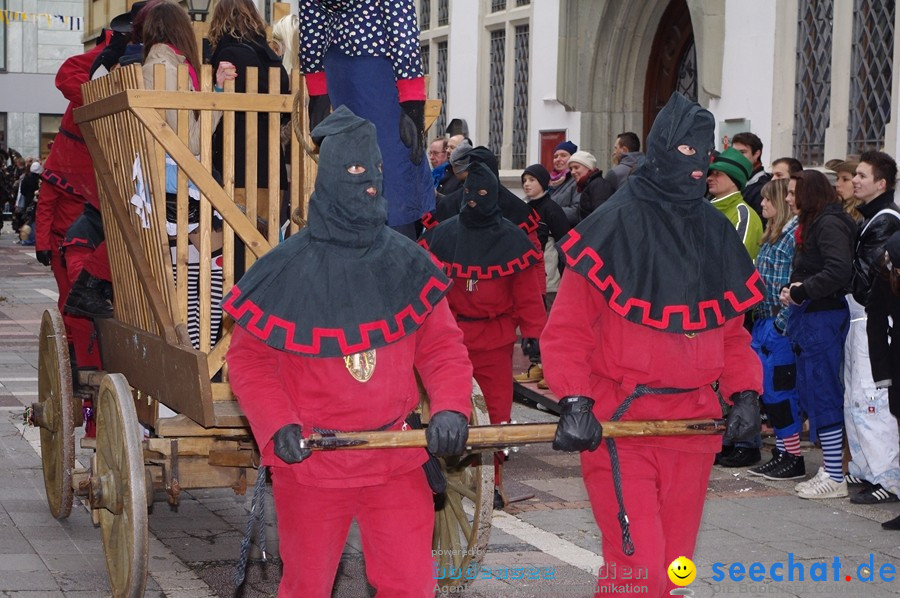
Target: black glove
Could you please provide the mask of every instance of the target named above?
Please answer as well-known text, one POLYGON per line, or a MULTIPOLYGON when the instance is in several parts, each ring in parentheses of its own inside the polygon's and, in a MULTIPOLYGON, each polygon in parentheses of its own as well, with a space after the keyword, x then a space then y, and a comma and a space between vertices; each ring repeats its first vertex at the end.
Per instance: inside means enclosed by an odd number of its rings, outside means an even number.
POLYGON ((761 430, 761 419, 759 405, 759 395, 755 391, 747 390, 735 394, 731 396, 733 405, 726 418, 726 430, 723 439, 729 444, 740 442, 752 441, 761 430))
POLYGON ((425 104, 425 100, 409 100, 400 103, 403 113, 400 120, 400 137, 405 146, 410 148, 410 160, 417 166, 421 164, 425 154, 424 110, 425 104))
POLYGON ((540 351, 539 340, 536 338, 521 338, 521 348, 524 355, 530 358, 532 363, 540 363, 540 351))
POLYGON ((288 464, 298 463, 311 456, 312 452, 310 448, 301 448, 300 443, 301 437, 301 426, 298 424, 288 424, 279 429, 273 436, 274 448, 274 453, 283 461, 288 464))
POLYGON ((552 446, 553 450, 574 451, 595 450, 600 444, 602 437, 602 428, 592 411, 594 404, 593 400, 584 396, 567 396, 560 401, 561 411, 558 426, 552 446))
POLYGON ((426 432, 427 447, 429 452, 436 456, 461 455, 465 450, 468 437, 468 419, 463 415, 455 411, 446 410, 437 412, 431 416, 426 432))
POLYGON ((328 94, 309 96, 308 112, 309 124, 309 131, 311 131, 329 115, 331 111, 331 104, 328 94))
POLYGON ((52 257, 52 250, 36 250, 36 258, 39 262, 45 266, 50 266, 52 257))

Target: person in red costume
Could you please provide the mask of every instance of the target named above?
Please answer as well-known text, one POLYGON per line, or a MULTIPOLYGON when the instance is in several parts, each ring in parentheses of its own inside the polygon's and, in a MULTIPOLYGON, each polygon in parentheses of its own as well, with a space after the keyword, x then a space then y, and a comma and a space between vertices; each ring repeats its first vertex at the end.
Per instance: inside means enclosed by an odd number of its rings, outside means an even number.
POLYGON ((55 83, 69 103, 61 121, 59 133, 55 137, 51 151, 44 164, 43 183, 36 213, 36 256, 39 262, 51 268, 57 282, 59 294, 58 306, 62 312, 70 286, 67 272, 61 260, 60 248, 70 225, 80 216, 86 202, 99 209, 99 197, 91 158, 80 131, 74 120, 73 111, 83 104, 81 85, 89 80, 91 67, 109 41, 110 33, 93 49, 85 53, 68 58, 62 65, 56 75, 55 83))
POLYGON ((300 443, 302 435, 314 432, 400 429, 420 398, 415 375, 417 371, 430 399, 431 418, 426 434, 429 452, 438 456, 464 452, 471 406, 472 374, 462 336, 445 299, 452 282, 424 250, 385 225, 386 203, 381 194, 381 158, 373 125, 342 106, 311 132, 320 147, 318 173, 309 207, 309 225, 257 261, 226 297, 222 308, 237 322, 227 357, 232 388, 248 420, 265 464, 271 467, 284 572, 278 595, 329 598, 351 521, 358 520, 368 579, 382 597, 433 597, 435 582, 431 546, 434 517, 432 493, 422 467, 430 458, 424 449, 359 450, 312 453, 300 443))
POLYGON ((731 406, 725 435, 739 441, 758 430, 762 372, 741 315, 763 299, 764 285, 727 219, 704 199, 706 171, 714 141, 713 114, 676 92, 659 114, 648 136, 647 161, 634 172, 619 191, 568 234, 559 245, 567 258, 567 269, 541 339, 544 373, 550 388, 560 399, 561 414, 553 449, 581 452, 582 475, 602 537, 603 565, 595 595, 600 596, 622 582, 609 572, 628 567, 646 575, 647 596, 669 595, 668 565, 678 557, 693 555, 711 467, 722 442, 718 436, 697 436, 609 439, 602 445, 600 421, 717 418, 723 414, 714 387, 731 406))
MULTIPOLYGON (((492 424, 506 423, 510 419, 513 395, 512 357, 519 327, 523 337, 523 349, 529 355, 539 353, 538 340, 546 322, 546 313, 539 285, 531 267, 540 260, 541 255, 525 233, 502 215, 498 199, 498 181, 487 165, 474 161, 469 165, 459 214, 426 231, 420 242, 442 262, 448 275, 453 276, 454 284, 448 296, 450 307, 463 333, 476 380, 482 390, 492 424)), ((507 503, 502 492, 500 469, 503 453, 498 453, 494 463, 497 469, 494 505, 499 509, 507 503)))

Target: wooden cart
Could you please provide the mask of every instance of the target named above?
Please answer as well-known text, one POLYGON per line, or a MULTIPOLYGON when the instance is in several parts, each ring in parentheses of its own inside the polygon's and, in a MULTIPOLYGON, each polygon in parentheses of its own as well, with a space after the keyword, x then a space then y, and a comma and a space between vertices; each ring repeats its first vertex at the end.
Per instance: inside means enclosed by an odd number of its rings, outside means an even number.
MULTIPOLYGON (((114 318, 96 322, 105 372, 80 372, 73 384, 67 339, 61 316, 55 309, 45 312, 40 329, 39 394, 31 419, 40 427, 45 486, 51 512, 59 519, 69 516, 75 495, 88 496, 94 519, 100 526, 113 596, 141 596, 145 587, 148 558, 147 508, 162 491, 170 504, 177 505, 182 489, 231 487, 240 495, 255 481, 259 457, 245 418, 230 389, 225 358, 234 322, 224 317, 218 334, 212 324, 216 305, 210 276, 221 276, 223 295, 234 285, 236 247, 243 245, 246 268, 279 242, 279 205, 256 191, 256 160, 247 159, 246 193, 234 189, 234 157, 226 152, 220 185, 211 173, 213 111, 221 111, 225 142, 234 138, 234 111, 266 113, 270 156, 277 156, 284 116, 293 114, 302 131, 305 114, 300 76, 292 75, 292 94, 255 94, 255 73, 247 73, 248 93, 234 94, 232 81, 224 93, 213 93, 210 66, 202 67, 200 92, 145 90, 139 65, 120 69, 83 87, 85 105, 74 113, 92 155, 99 187, 114 290, 114 318), (96 414, 97 440, 85 439, 82 445, 96 448, 89 469, 75 469, 74 431, 83 423, 82 400, 91 398, 96 414), (167 160, 177 168, 177 235, 168 237, 163 204, 167 160), (199 319, 199 346, 193 347, 188 330, 189 267, 198 271, 199 319), (190 241, 199 254, 199 263, 189 266, 188 204, 190 183, 191 193, 199 193, 199 224, 190 241), (199 160, 188 150, 188 111, 198 111, 202 142, 199 160), (213 254, 213 219, 216 213, 222 218, 222 255, 213 254), (177 128, 167 125, 164 110, 177 107, 177 128), (176 415, 159 416, 162 405, 176 415)), ((447 495, 437 500, 433 545, 441 569, 449 573, 478 563, 487 548, 493 496, 493 461, 475 453, 443 462, 450 482, 447 495)), ((302 216, 312 188, 315 165, 295 135, 290 135, 290 212, 302 216)), ((488 424, 483 398, 473 393, 473 424, 488 424)), ((257 145, 257 118, 247 118, 246 144, 251 156, 257 145)), ((279 197, 276 159, 269 166, 269 197, 279 197)), ((188 90, 188 72, 181 66, 178 90, 188 90)), ((279 74, 275 68, 269 78, 271 89, 278 89, 279 74)), ((464 578, 440 580, 440 584, 454 586, 464 578)), ((162 66, 154 80, 164 82, 162 66)))

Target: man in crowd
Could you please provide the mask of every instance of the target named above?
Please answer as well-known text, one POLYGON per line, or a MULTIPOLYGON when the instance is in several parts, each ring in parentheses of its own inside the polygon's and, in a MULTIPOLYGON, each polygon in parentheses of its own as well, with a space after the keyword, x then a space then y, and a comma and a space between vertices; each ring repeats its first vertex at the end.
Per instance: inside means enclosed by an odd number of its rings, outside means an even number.
POLYGON ((606 179, 618 190, 625 182, 628 177, 636 168, 642 164, 645 158, 643 153, 640 150, 640 141, 637 135, 632 132, 623 132, 618 135, 613 150, 612 162, 614 166, 606 175, 606 179))
POLYGON ((750 132, 743 132, 735 135, 732 139, 732 147, 737 150, 751 163, 752 169, 746 185, 742 190, 743 200, 756 211, 758 216, 762 219, 761 194, 762 188, 773 176, 766 173, 761 161, 763 146, 762 142, 758 136, 750 132))
POLYGON ((709 166, 707 181, 711 203, 731 221, 751 258, 755 259, 759 249, 759 241, 762 235, 763 229, 760 217, 743 199, 741 190, 746 184, 751 172, 751 163, 736 149, 732 147, 719 154, 709 166))

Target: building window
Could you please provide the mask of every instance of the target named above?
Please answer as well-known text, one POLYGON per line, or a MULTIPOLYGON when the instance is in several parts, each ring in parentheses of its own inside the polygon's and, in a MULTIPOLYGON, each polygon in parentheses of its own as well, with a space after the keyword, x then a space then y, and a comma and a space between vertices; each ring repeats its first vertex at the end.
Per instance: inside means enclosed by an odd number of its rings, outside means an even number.
POLYGON ((420 50, 421 48, 421 55, 423 70, 424 75, 430 75, 430 44, 422 44, 420 50))
POLYGON ((516 6, 525 6, 531 4, 531 0, 516 0, 516 6))
MULTIPOLYGON (((8 22, 7 17, 0 20, 0 72, 5 71, 7 67, 6 60, 7 32, 8 22)), ((5 11, 8 5, 7 0, 0 0, 0 11, 5 11)))
POLYGON ((799 3, 796 57, 796 77, 794 101, 793 156, 805 164, 811 165, 824 163, 825 135, 829 122, 831 87, 831 76, 833 0, 811 0, 799 3))
POLYGON ((448 70, 449 0, 419 0, 418 5, 423 68, 424 73, 428 75, 426 94, 428 99, 441 99, 441 109, 438 117, 429 129, 428 135, 431 139, 444 135, 447 120, 448 70))
POLYGON ((529 24, 515 27, 515 67, 513 117, 512 160, 512 169, 525 169, 527 156, 528 126, 529 70, 529 24))
POLYGON ((886 123, 891 119, 892 64, 894 41, 895 0, 854 0, 853 36, 850 85, 850 103, 848 145, 848 154, 858 154, 868 149, 880 149, 884 143, 886 123))
POLYGON ((502 11, 506 9, 506 4, 507 4, 506 0, 491 0, 491 12, 497 12, 502 11))
POLYGON ((39 148, 40 154, 40 158, 43 162, 49 154, 51 142, 54 140, 60 128, 62 115, 56 115, 40 114, 39 120, 40 122, 40 144, 39 148))
POLYGON ((430 29, 431 17, 431 0, 420 0, 419 13, 419 26, 421 31, 426 31, 430 29))
POLYGON ((437 57, 436 64, 437 72, 436 74, 437 96, 441 101, 441 111, 439 116, 434 125, 435 131, 442 135, 445 131, 446 119, 447 88, 448 72, 448 42, 443 41, 437 43, 437 57))
POLYGON ((500 163, 503 138, 505 68, 505 58, 506 32, 504 28, 490 32, 490 64, 489 87, 489 139, 488 144, 490 149, 497 157, 500 163))

